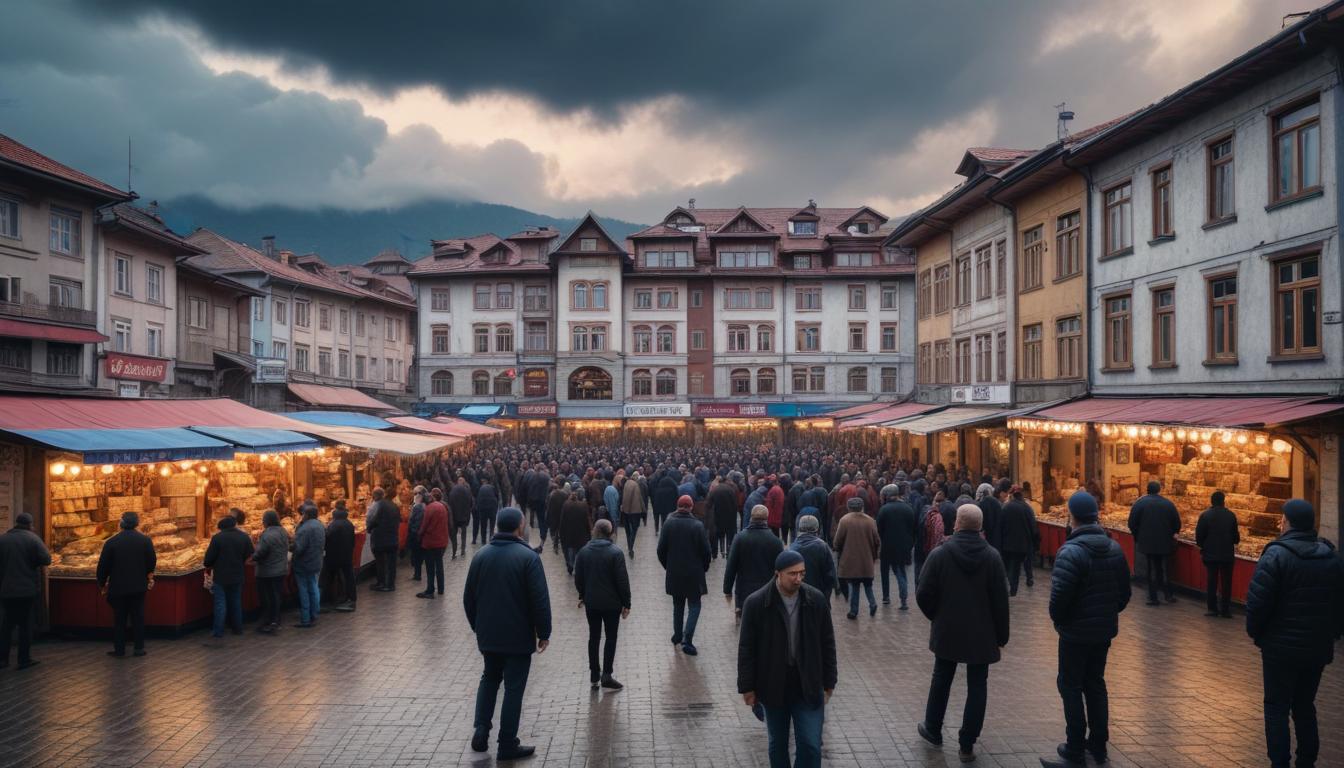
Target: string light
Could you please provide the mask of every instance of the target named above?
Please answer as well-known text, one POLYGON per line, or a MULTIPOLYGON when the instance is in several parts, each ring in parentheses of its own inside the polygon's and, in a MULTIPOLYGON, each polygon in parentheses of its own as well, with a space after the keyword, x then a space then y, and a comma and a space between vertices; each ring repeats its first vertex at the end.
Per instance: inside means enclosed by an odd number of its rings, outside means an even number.
POLYGON ((1273 451, 1280 453, 1285 453, 1289 452, 1293 449, 1290 444, 1280 439, 1274 439, 1271 445, 1273 451))
POLYGON ((1200 445, 1200 450, 1203 455, 1210 455, 1213 451, 1213 447, 1208 443, 1204 443, 1200 445))
POLYGON ((78 477, 82 471, 82 466, 75 464, 73 464, 68 467, 68 472, 71 477, 78 477))
POLYGON ((61 476, 66 473, 67 467, 65 463, 61 462, 55 462, 50 467, 50 474, 53 476, 61 476))
POLYGON ((106 465, 102 465, 101 470, 102 474, 109 475, 113 473, 114 469, 113 465, 109 464, 104 464, 106 465))

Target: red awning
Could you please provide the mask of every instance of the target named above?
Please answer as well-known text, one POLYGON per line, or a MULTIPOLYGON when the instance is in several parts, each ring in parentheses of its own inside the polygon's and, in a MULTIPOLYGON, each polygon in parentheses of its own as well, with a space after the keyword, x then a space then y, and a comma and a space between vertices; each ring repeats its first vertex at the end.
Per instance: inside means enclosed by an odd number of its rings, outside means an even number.
POLYGON ((848 407, 835 411, 826 414, 827 417, 834 419, 842 419, 854 417, 866 414, 889 406, 893 403, 887 402, 872 402, 848 407))
POLYGON ((503 431, 495 428, 455 419, 451 422, 432 420, 411 416, 392 416, 384 419, 399 427, 415 431, 459 438, 481 434, 493 434, 503 431))
POLYGON ((869 426, 918 415, 930 411, 938 409, 943 406, 920 403, 908 402, 888 406, 879 410, 840 423, 839 428, 846 429, 869 426))
POLYGON ((0 430, 69 429, 148 429, 202 426, 221 426, 271 428, 305 432, 310 425, 280 415, 259 410, 227 398, 180 400, 99 398, 63 398, 0 396, 0 430))
POLYGON ((74 343, 94 343, 107 342, 109 338, 93 329, 73 328, 4 318, 0 320, 0 336, 74 343))
POLYGON ((503 430, 454 417, 446 416, 434 417, 431 421, 447 426, 461 436, 480 436, 496 434, 503 430))
POLYGON ((1063 404, 1032 413, 1029 417, 1060 421, 1204 425, 1218 427, 1259 427, 1300 421, 1344 410, 1344 403, 1324 400, 1318 397, 1256 397, 1235 398, 1205 397, 1157 398, 1112 398, 1096 397, 1063 404))
POLYGON ((399 410, 394 406, 383 402, 353 388, 309 384, 289 383, 288 390, 298 398, 310 404, 326 407, 349 408, 382 412, 399 410))

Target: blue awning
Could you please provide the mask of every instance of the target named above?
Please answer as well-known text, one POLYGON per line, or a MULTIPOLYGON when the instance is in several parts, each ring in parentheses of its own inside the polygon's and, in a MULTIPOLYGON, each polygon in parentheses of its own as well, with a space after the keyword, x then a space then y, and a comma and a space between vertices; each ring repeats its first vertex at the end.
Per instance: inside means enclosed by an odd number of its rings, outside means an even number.
POLYGON ((378 417, 363 413, 335 411, 297 411, 285 413, 287 417, 317 425, 341 427, 354 427, 383 430, 393 428, 392 424, 378 417))
POLYGON ((158 429, 66 429, 7 430, 15 434, 57 449, 81 453, 86 464, 117 464, 144 463, 190 459, 233 459, 235 450, 233 445, 185 428, 162 428, 158 429))
POLYGON ((814 403, 780 403, 778 404, 767 404, 766 409, 767 416, 781 418, 796 418, 818 416, 834 410, 837 406, 832 404, 814 403))
POLYGON ((320 447, 319 443, 309 436, 286 430, 262 428, 226 427, 208 427, 192 426, 190 430, 233 444, 245 452, 254 453, 288 452, 310 450, 320 447))
POLYGON ((461 417, 474 418, 489 418, 497 415, 502 411, 502 406, 498 405, 469 405, 462 408, 457 415, 461 417))

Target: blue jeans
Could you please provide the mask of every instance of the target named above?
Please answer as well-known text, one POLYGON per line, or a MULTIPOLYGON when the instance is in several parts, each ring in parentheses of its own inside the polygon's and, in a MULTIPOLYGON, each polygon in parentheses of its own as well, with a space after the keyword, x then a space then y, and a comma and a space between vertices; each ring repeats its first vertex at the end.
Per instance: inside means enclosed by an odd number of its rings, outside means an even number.
POLYGON ((633 549, 637 533, 641 523, 640 517, 633 515, 626 515, 623 519, 627 540, 627 549, 632 551, 633 549))
POLYGON ((858 611, 859 603, 859 585, 862 584, 865 591, 869 606, 875 606, 877 601, 874 594, 872 581, 871 577, 866 579, 844 579, 842 580, 848 593, 850 613, 855 615, 858 611))
POLYGON ((300 622, 306 624, 311 623, 316 620, 320 602, 320 596, 318 582, 318 574, 295 571, 294 575, 298 592, 300 607, 300 622))
POLYGON ((693 644, 693 639, 701 608, 701 600, 699 596, 691 598, 674 596, 674 637, 678 643, 693 644), (685 620, 683 628, 683 614, 689 601, 689 615, 685 616, 685 620))
POLYGON ((523 697, 529 673, 532 656, 528 654, 503 654, 485 652, 484 656, 484 670, 478 687, 474 720, 474 728, 487 734, 491 729, 494 710, 501 681, 506 689, 500 713, 500 726, 498 740, 500 748, 515 747, 519 745, 518 732, 523 697))
POLYGON ((796 754, 793 768, 819 768, 821 764, 821 749, 824 718, 824 704, 810 708, 802 699, 780 707, 765 707, 765 719, 768 735, 768 748, 769 764, 771 768, 790 768, 789 757, 789 731, 792 723, 796 754))
POLYGON ((906 604, 908 597, 908 583, 905 565, 896 563, 893 558, 883 557, 881 561, 881 582, 882 594, 884 602, 890 600, 890 576, 893 571, 896 577, 900 602, 906 604))
POLYGON ((236 632, 241 632, 242 622, 242 611, 241 606, 242 584, 222 585, 217 583, 212 586, 213 604, 213 622, 212 633, 214 637, 223 637, 226 620, 232 630, 236 632))

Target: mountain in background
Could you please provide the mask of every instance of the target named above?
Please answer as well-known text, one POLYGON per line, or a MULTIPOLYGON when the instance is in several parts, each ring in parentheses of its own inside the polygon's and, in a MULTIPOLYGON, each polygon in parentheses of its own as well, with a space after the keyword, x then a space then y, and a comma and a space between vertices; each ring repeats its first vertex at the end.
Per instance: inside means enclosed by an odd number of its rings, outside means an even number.
MULTIPOLYGON (((160 203, 159 213, 173 230, 185 236, 201 226, 258 248, 264 235, 275 235, 276 247, 300 254, 314 252, 331 264, 363 263, 387 248, 394 248, 411 260, 429 254, 431 239, 443 239, 489 233, 506 236, 530 226, 551 226, 566 235, 580 220, 556 218, 504 205, 470 202, 437 201, 417 203, 390 209, 355 211, 332 209, 307 210, 277 206, 264 206, 245 211, 226 208, 196 195, 160 203)), ((602 224, 613 237, 620 239, 647 226, 599 216, 602 224)))

